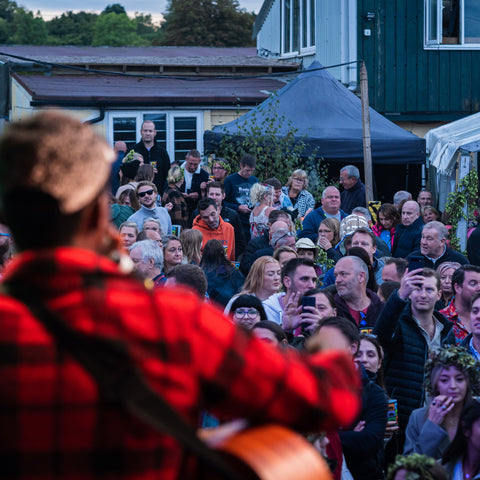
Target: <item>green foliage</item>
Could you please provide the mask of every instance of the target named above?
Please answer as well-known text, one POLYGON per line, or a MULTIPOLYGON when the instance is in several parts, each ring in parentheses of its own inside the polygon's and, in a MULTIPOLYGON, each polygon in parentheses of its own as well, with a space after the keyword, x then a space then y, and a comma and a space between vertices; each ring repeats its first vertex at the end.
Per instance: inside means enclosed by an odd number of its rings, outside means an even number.
POLYGON ((135 13, 136 31, 137 35, 143 39, 150 45, 155 46, 160 44, 161 40, 161 29, 153 23, 151 14, 141 14, 143 13, 135 13))
POLYGON ((315 151, 308 155, 305 154, 307 146, 303 139, 294 139, 297 131, 292 122, 284 116, 278 116, 279 99, 275 98, 270 104, 262 118, 258 118, 257 112, 253 112, 249 122, 239 127, 235 137, 224 135, 215 154, 221 157, 225 157, 230 163, 231 171, 236 171, 238 167, 238 161, 245 154, 255 155, 257 162, 256 175, 262 180, 272 177, 277 177, 284 185, 293 171, 300 168, 306 170, 309 181, 308 191, 317 199, 321 197, 321 193, 327 185, 326 165, 322 164, 315 151), (279 135, 278 125, 287 125, 287 135, 279 135))
POLYGON ((238 0, 197 0, 193 2, 189 0, 169 0, 165 17, 165 22, 162 26, 162 44, 172 46, 202 46, 223 47, 246 46, 254 45, 251 38, 255 15, 239 8, 238 0))
POLYGON ((12 26, 13 26, 12 33, 7 43, 17 44, 38 45, 44 45, 47 41, 48 35, 46 25, 39 12, 35 16, 31 11, 27 11, 22 7, 17 7, 13 15, 12 26))
POLYGON ((106 14, 111 13, 127 15, 126 14, 125 8, 121 5, 117 3, 110 5, 108 5, 102 12, 102 14, 106 14))
POLYGON ((460 243, 457 234, 458 224, 460 219, 463 218, 467 220, 467 222, 473 220, 478 196, 478 172, 473 168, 460 182, 456 190, 448 194, 445 210, 450 216, 450 223, 452 227, 450 231, 450 247, 460 252, 460 243), (467 213, 465 214, 463 210, 466 205, 467 207, 467 213))
POLYGON ((92 45, 95 23, 99 15, 82 11, 77 13, 69 11, 59 17, 55 17, 47 23, 49 38, 48 44, 61 45, 92 45))
POLYGON ((125 14, 119 14, 111 12, 109 13, 102 13, 97 19, 94 28, 94 32, 92 46, 112 46, 116 47, 123 46, 142 46, 147 45, 147 42, 137 35, 137 21, 131 19, 125 14))
POLYGON ((137 46, 160 45, 161 31, 159 26, 153 24, 151 15, 147 15, 136 13, 135 19, 130 19, 127 15, 124 7, 117 3, 107 6, 100 15, 81 11, 77 13, 70 11, 45 22, 38 11, 35 15, 30 11, 18 6, 16 2, 11 0, 0 0, 0 44, 58 45, 113 46, 137 46))

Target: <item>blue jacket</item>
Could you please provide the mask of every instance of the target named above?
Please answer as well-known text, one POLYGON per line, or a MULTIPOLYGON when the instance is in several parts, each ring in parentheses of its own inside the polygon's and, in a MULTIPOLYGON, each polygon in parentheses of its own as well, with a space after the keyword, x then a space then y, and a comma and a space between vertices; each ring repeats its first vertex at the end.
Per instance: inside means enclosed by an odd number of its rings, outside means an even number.
MULTIPOLYGON (((425 395, 423 387, 424 377, 424 364, 428 357, 428 347, 425 339, 419 327, 413 318, 410 303, 401 299, 396 290, 390 297, 384 307, 376 323, 374 332, 385 351, 385 383, 388 393, 391 398, 397 399, 398 403, 399 425, 401 429, 405 430, 410 415, 412 411, 423 406, 425 395)), ((455 344, 455 338, 453 332, 453 324, 446 319, 443 315, 435 311, 434 316, 444 327, 441 333, 441 345, 455 344)))
MULTIPOLYGON (((315 244, 318 237, 318 229, 321 221, 327 218, 321 206, 311 212, 304 218, 302 227, 302 231, 299 233, 298 238, 307 238, 311 239, 315 244)), ((345 218, 347 215, 344 211, 340 210, 341 219, 345 218)))

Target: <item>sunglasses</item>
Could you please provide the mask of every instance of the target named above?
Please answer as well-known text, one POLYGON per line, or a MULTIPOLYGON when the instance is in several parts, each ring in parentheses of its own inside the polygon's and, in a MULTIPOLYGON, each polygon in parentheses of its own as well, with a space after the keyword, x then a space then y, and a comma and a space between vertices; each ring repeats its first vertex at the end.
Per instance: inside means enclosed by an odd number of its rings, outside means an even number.
POLYGON ((140 192, 137 194, 139 198, 142 198, 146 196, 147 195, 151 195, 155 192, 153 191, 155 190, 151 189, 146 191, 140 193, 140 192))

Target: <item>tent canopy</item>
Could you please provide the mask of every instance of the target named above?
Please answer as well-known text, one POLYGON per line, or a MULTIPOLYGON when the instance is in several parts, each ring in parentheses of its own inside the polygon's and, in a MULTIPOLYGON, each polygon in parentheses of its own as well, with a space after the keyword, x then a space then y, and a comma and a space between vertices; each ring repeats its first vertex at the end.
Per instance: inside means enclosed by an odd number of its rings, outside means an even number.
MULTIPOLYGON (((204 147, 206 152, 214 152, 223 136, 241 137, 242 132, 249 131, 249 125, 254 124, 262 129, 262 121, 271 121, 272 111, 276 113, 276 135, 281 136, 288 134, 291 126, 298 130, 295 134, 296 141, 303 141, 306 145, 304 155, 309 156, 316 148, 316 155, 331 161, 354 163, 363 163, 363 137, 361 107, 361 100, 339 82, 318 62, 314 62, 309 68, 267 100, 239 118, 224 125, 218 126, 204 133, 204 147)), ((374 164, 397 164, 414 163, 421 164, 425 162, 425 141, 391 122, 370 107, 370 120, 372 156, 374 164)))
POLYGON ((480 113, 478 113, 447 124, 429 131, 425 136, 427 149, 430 156, 430 163, 436 168, 438 173, 450 175, 454 172, 457 159, 457 153, 460 148, 468 152, 475 152, 480 151, 480 113))

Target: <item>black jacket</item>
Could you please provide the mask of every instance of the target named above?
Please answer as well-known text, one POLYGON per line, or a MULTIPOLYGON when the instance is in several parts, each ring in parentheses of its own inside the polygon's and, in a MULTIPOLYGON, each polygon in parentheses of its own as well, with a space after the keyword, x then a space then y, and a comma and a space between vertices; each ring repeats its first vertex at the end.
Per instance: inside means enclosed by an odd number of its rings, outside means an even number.
POLYGON ((398 258, 405 258, 414 251, 419 249, 422 231, 424 224, 422 217, 418 217, 411 225, 407 226, 400 224, 396 227, 394 241, 392 248, 392 256, 398 258))
POLYGON ((145 165, 152 162, 156 162, 157 173, 154 178, 154 182, 160 195, 162 194, 166 186, 166 181, 169 169, 170 169, 170 160, 167 151, 156 142, 154 144, 150 150, 147 149, 142 141, 139 141, 133 148, 134 151, 140 153, 143 157, 145 165))
POLYGON ((342 210, 349 215, 351 214, 353 209, 357 207, 366 207, 366 200, 365 185, 359 179, 355 185, 349 189, 346 189, 341 192, 341 210, 342 210))
POLYGON ((258 250, 264 249, 270 247, 270 242, 268 230, 266 233, 249 241, 247 245, 240 264, 240 270, 243 275, 247 276, 250 269, 256 258, 256 254, 258 250))
MULTIPOLYGON (((399 427, 405 430, 411 412, 415 409, 423 406, 425 396, 423 387, 424 377, 424 364, 428 357, 428 347, 425 339, 419 327, 413 318, 409 301, 403 301, 396 290, 389 298, 376 323, 374 332, 385 351, 385 382, 389 396, 398 400, 399 427)), ((440 321, 444 327, 441 333, 441 345, 455 344, 455 338, 453 332, 453 324, 446 319, 443 315, 435 310, 434 315, 436 319, 440 321)))
POLYGON ((422 255, 420 250, 416 250, 406 257, 408 261, 412 256, 422 257, 423 261, 423 267, 426 268, 437 269, 440 264, 444 262, 457 262, 463 265, 469 263, 467 259, 461 254, 447 247, 443 255, 437 259, 436 259, 435 263, 424 255, 422 255))
POLYGON ((208 173, 201 168, 199 173, 193 173, 191 187, 188 192, 186 190, 186 186, 185 181, 179 186, 179 190, 183 193, 192 193, 194 192, 198 193, 198 200, 194 200, 189 198, 185 198, 189 215, 189 226, 191 227, 195 217, 194 212, 197 206, 198 202, 201 197, 201 190, 200 185, 204 182, 208 182, 209 177, 208 173))
MULTIPOLYGON (((377 294, 367 288, 366 292, 371 301, 366 313, 366 317, 367 327, 373 328, 377 319, 379 316, 384 306, 384 304, 380 299, 377 294)), ((350 313, 349 308, 345 301, 336 293, 334 299, 337 309, 337 315, 348 319, 352 321, 357 324, 356 320, 352 316, 350 313)))
POLYGON ((362 408, 359 416, 351 430, 341 431, 339 433, 343 451, 348 468, 355 480, 378 480, 384 478, 381 462, 383 447, 383 440, 386 426, 388 405, 385 391, 368 377, 365 371, 361 366, 363 387, 362 396, 362 408), (362 431, 356 432, 352 430, 361 419, 367 423, 362 431))

